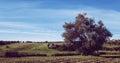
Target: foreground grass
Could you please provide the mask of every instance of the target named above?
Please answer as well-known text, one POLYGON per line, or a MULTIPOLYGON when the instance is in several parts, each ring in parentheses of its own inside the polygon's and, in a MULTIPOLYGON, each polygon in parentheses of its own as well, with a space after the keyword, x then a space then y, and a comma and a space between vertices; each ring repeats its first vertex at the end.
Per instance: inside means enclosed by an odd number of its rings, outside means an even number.
POLYGON ((12 58, 0 58, 1 63, 119 63, 120 62, 120 58, 113 58, 115 59, 111 58, 104 58, 100 57, 88 56, 61 56, 57 57, 53 56, 49 56, 47 57, 26 57, 12 58))

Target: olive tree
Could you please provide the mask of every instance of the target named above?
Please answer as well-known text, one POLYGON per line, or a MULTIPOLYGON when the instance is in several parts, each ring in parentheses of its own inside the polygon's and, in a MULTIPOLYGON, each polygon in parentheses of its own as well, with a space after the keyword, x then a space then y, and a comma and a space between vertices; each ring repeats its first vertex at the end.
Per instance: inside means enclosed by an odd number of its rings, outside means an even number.
POLYGON ((68 45, 72 46, 75 50, 84 55, 92 54, 93 52, 98 50, 102 48, 103 43, 107 41, 109 38, 110 37, 112 37, 112 35, 110 31, 106 28, 101 20, 99 21, 97 22, 99 23, 95 23, 95 20, 91 18, 86 17, 86 13, 84 14, 79 14, 76 18, 75 22, 65 23, 63 26, 65 30, 65 31, 62 36, 63 36, 65 41, 67 44, 68 45))

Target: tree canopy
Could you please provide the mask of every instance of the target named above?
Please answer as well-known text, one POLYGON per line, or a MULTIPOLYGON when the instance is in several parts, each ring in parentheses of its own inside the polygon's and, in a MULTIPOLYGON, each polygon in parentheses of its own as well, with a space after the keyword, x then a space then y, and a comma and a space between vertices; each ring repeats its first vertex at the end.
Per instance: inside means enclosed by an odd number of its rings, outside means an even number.
POLYGON ((76 18, 75 22, 65 23, 63 26, 65 30, 65 31, 62 36, 64 37, 65 42, 69 45, 74 46, 72 47, 80 53, 83 54, 90 54, 97 50, 101 49, 104 42, 105 42, 110 38, 108 37, 112 37, 112 33, 106 28, 101 20, 99 21, 97 22, 99 23, 95 23, 95 20, 91 18, 86 17, 86 13, 82 14, 78 14, 78 16, 76 18))

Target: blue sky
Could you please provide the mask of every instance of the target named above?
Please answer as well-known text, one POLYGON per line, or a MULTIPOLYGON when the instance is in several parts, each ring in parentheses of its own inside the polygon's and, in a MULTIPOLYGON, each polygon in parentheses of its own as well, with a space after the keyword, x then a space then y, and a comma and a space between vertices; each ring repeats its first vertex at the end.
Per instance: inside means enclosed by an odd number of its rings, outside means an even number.
POLYGON ((59 41, 63 40, 62 36, 61 36, 64 31, 63 27, 64 22, 71 22, 75 21, 75 17, 79 14, 77 13, 87 13, 87 16, 95 19, 96 22, 100 20, 102 20, 107 28, 113 33, 113 37, 110 39, 119 39, 120 37, 120 27, 119 29, 120 23, 120 0, 82 0, 0 0, 0 40, 22 40, 41 41, 59 41))

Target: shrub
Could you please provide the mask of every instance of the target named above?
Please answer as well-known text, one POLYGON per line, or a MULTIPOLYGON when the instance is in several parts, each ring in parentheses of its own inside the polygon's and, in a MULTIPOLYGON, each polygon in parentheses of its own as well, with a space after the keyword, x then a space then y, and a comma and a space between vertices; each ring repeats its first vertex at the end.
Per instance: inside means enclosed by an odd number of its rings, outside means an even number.
POLYGON ((74 51, 76 49, 72 46, 74 45, 66 45, 68 44, 61 45, 55 44, 51 43, 53 44, 48 43, 48 45, 47 45, 49 49, 56 49, 62 51, 74 51))
POLYGON ((6 48, 10 48, 7 44, 6 48))

